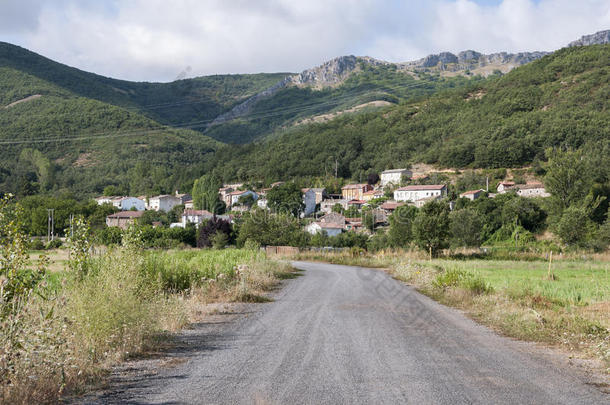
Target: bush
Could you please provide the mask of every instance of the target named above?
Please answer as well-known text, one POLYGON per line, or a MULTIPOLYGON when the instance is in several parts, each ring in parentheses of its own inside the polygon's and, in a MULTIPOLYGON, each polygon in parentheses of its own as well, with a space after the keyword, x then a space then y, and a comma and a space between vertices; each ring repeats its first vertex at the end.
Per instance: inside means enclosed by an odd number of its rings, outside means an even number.
POLYGON ((43 241, 40 239, 34 239, 30 242, 29 247, 29 249, 32 250, 43 250, 45 249, 45 245, 43 241))
POLYGON ((61 247, 62 247, 63 244, 61 240, 59 239, 55 239, 47 243, 45 248, 48 250, 53 249, 57 249, 61 247))
POLYGON ((444 290, 449 287, 460 287, 465 289, 476 295, 493 293, 493 288, 480 277, 464 270, 454 269, 450 269, 444 271, 435 278, 432 283, 434 287, 444 290))

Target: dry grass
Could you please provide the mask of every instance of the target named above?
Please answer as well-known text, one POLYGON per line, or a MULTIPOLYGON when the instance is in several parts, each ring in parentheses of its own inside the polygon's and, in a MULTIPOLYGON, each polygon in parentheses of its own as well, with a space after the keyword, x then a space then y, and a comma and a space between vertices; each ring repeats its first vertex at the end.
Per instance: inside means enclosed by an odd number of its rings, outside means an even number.
POLYGON ((2 324, 1 342, 9 334, 12 323, 19 326, 19 345, 0 346, 0 403, 21 404, 58 402, 62 396, 86 391, 103 381, 110 367, 127 358, 150 352, 164 343, 163 337, 186 326, 190 322, 205 314, 205 305, 214 302, 263 302, 268 300, 269 292, 276 288, 282 279, 291 276, 292 270, 287 265, 271 262, 258 253, 238 252, 198 251, 185 254, 178 252, 163 253, 177 258, 175 267, 152 269, 152 265, 161 266, 172 261, 149 261, 146 254, 128 250, 106 251, 96 258, 86 278, 79 280, 66 273, 50 274, 56 281, 60 275, 63 281, 42 287, 45 298, 33 294, 19 313, 18 319, 2 324), (171 277, 172 270, 181 271, 180 277, 185 277, 185 272, 191 271, 198 277, 186 277, 192 284, 190 288, 180 292, 164 290, 160 277, 171 277), (234 263, 214 262, 234 259, 234 263), (211 277, 200 278, 201 271, 211 277), (188 264, 193 267, 178 267, 188 264))

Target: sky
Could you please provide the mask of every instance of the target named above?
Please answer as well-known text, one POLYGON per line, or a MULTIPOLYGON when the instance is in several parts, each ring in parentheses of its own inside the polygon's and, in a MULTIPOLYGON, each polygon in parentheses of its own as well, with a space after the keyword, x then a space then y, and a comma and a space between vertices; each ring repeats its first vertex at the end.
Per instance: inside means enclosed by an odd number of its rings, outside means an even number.
POLYGON ((433 53, 471 49, 484 53, 555 50, 584 35, 610 28, 610 0, 210 0, 0 0, 0 40, 22 46, 52 59, 81 69, 116 78, 140 81, 170 81, 180 77, 230 73, 299 72, 341 55, 368 56, 394 62, 415 60, 433 53))

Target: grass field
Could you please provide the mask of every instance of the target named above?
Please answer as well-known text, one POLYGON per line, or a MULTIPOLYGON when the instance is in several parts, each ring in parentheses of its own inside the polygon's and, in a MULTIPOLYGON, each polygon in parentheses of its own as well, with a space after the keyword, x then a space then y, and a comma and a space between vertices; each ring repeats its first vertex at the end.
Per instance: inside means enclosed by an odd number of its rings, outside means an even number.
MULTIPOLYGON (((82 390, 92 383, 102 381, 107 369, 126 358, 155 349, 165 334, 181 329, 191 321, 200 321, 209 309, 207 304, 221 302, 270 302, 269 293, 284 279, 294 277, 295 273, 287 264, 268 260, 265 254, 259 251, 242 249, 157 251, 118 247, 99 251, 87 260, 86 271, 77 273, 67 265, 68 255, 66 250, 51 251, 51 267, 33 293, 24 297, 19 306, 11 306, 0 301, 2 312, 12 311, 11 316, 0 319, 0 403, 57 403, 63 394, 82 390)), ((40 252, 30 252, 30 267, 35 267, 40 252)))
POLYGON ((434 260, 430 262, 420 261, 420 265, 431 265, 457 269, 470 272, 482 278, 496 290, 521 290, 573 305, 585 305, 598 302, 610 301, 610 262, 564 260, 553 263, 551 268, 554 278, 550 280, 548 276, 548 263, 541 261, 501 261, 479 260, 458 261, 444 260, 434 260))

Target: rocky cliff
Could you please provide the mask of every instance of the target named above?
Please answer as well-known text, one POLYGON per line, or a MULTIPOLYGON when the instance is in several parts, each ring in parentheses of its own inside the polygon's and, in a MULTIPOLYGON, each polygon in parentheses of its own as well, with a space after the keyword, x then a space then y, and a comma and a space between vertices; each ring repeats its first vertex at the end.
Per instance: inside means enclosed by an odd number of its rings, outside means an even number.
POLYGON ((572 42, 568 45, 569 47, 595 45, 606 44, 610 43, 610 30, 606 30, 604 31, 600 31, 594 34, 582 36, 580 39, 572 42))

